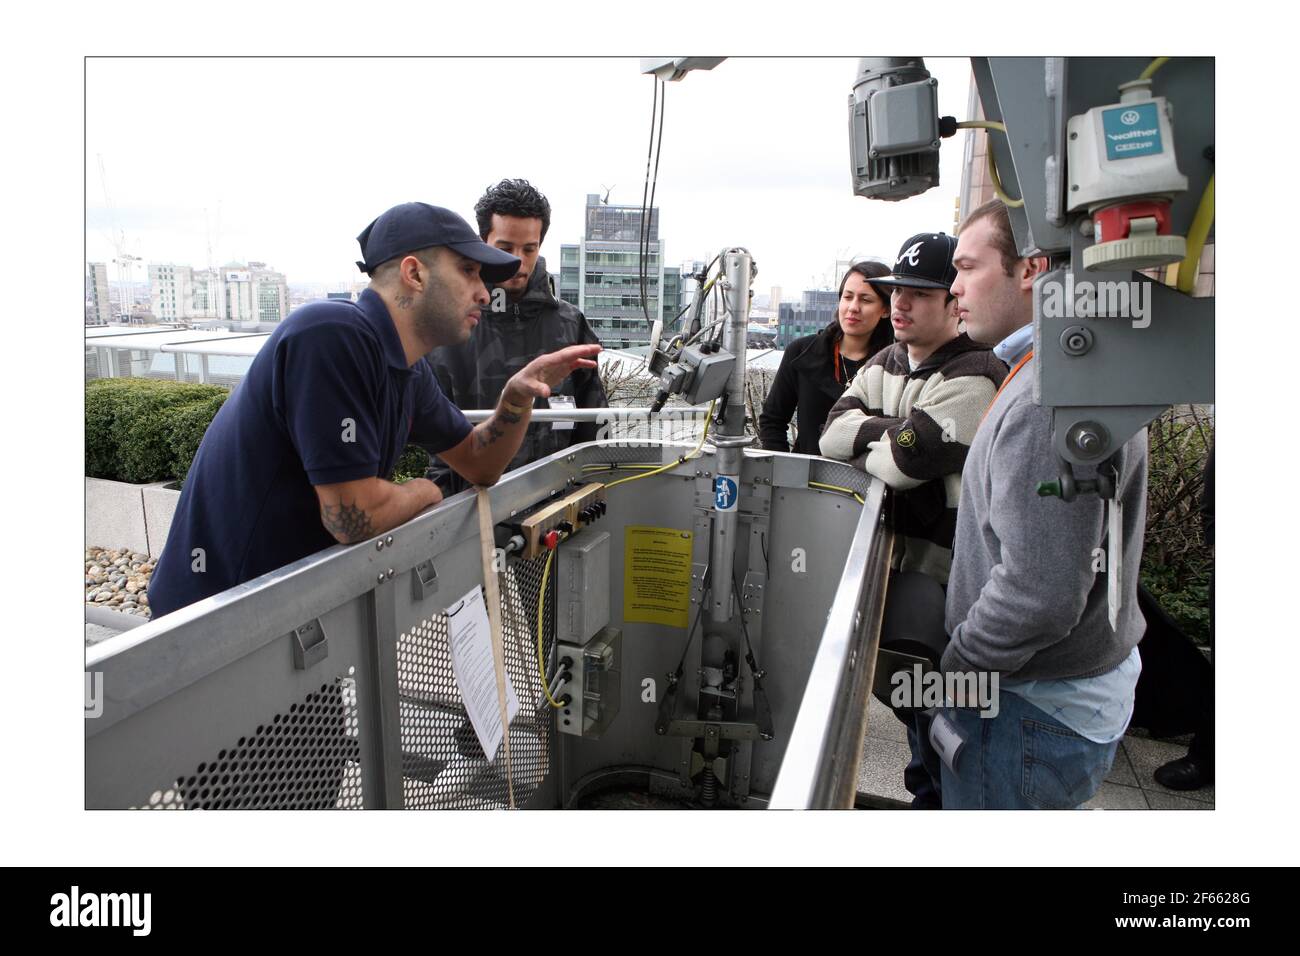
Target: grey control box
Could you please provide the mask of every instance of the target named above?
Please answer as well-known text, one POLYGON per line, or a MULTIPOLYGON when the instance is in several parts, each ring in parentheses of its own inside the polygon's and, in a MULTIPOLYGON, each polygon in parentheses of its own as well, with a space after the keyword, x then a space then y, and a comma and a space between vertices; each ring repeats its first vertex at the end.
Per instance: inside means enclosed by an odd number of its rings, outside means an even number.
POLYGON ((581 645, 609 624, 611 537, 609 533, 588 530, 560 543, 557 554, 556 634, 557 641, 581 645))

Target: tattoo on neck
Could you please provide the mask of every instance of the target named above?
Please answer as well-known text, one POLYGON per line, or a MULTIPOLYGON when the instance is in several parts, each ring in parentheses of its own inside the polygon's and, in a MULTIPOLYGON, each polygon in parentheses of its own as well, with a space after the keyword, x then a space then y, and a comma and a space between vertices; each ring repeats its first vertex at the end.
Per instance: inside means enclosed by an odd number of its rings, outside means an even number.
POLYGON ((340 503, 336 505, 323 504, 321 508, 322 523, 335 537, 349 543, 354 543, 372 537, 375 533, 368 514, 366 511, 354 505, 340 503))
POLYGON ((413 301, 413 297, 409 295, 399 295, 395 297, 395 303, 398 308, 403 309, 408 309, 412 307, 413 301))

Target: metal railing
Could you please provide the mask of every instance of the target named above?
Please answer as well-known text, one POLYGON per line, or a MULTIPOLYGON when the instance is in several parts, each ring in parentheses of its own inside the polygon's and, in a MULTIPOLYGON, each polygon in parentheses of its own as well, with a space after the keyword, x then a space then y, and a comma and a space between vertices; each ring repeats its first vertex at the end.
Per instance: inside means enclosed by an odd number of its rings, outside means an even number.
MULTIPOLYGON (((336 546, 97 644, 87 651, 86 671, 96 677, 102 712, 86 721, 87 807, 263 808, 500 807, 508 803, 503 760, 484 754, 470 725, 451 669, 444 609, 483 581, 474 496, 465 492, 379 538, 351 547, 336 546)), ((792 476, 771 483, 800 492, 807 508, 810 480, 842 487, 866 498, 806 688, 791 687, 785 728, 793 725, 774 806, 851 806, 879 620, 889 545, 880 527, 881 485, 848 465, 787 455, 774 458, 792 476)), ((513 563, 501 578, 507 671, 523 706, 510 727, 515 802, 520 807, 557 807, 562 801, 556 764, 561 750, 536 669, 536 627, 541 567, 536 561, 513 563)), ((673 463, 690 448, 676 444, 628 446, 608 443, 579 446, 514 472, 489 491, 493 520, 500 522, 582 479, 584 465, 597 462, 673 463)), ((707 453, 664 474, 699 484, 699 470, 714 467, 707 453)), ((550 657, 557 600, 547 599, 543 652, 550 657)), ((667 484, 626 499, 643 507, 648 495, 680 496, 667 484)), ((838 520, 844 497, 830 495, 826 521, 838 520)))
POLYGON ((883 524, 884 483, 872 480, 851 547, 804 692, 798 714, 769 806, 773 809, 848 808, 853 806, 878 646, 892 544, 892 534, 883 524))

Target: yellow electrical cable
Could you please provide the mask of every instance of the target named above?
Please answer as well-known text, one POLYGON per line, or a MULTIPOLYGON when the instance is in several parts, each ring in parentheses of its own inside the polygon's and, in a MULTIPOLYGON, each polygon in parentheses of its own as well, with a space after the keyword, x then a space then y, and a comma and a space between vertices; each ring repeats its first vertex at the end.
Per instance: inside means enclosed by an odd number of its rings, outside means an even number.
POLYGON ((986 120, 970 120, 957 123, 957 128, 967 128, 990 129, 1006 133, 1006 128, 1004 123, 998 121, 986 120))
POLYGON ((553 708, 558 709, 565 706, 552 697, 547 683, 544 664, 543 642, 544 626, 544 605, 550 567, 555 554, 555 550, 550 550, 544 567, 538 604, 537 659, 540 679, 544 693, 549 703, 553 708))
MULTIPOLYGON (((986 162, 989 178, 998 199, 1011 208, 1018 208, 1024 205, 1023 198, 1015 199, 1006 194, 997 171, 992 145, 986 142, 986 162)), ((1004 123, 990 120, 971 120, 957 123, 957 128, 970 128, 1001 131, 1005 136, 1007 131, 1004 123)))
POLYGON ((852 490, 846 487, 832 485, 809 481, 808 483, 809 487, 820 488, 844 493, 851 496, 861 504, 865 505, 865 499, 852 490))
POLYGON ((1172 58, 1165 56, 1153 59, 1138 77, 1139 80, 1148 80, 1172 58))
POLYGON ((1190 294, 1194 289, 1199 267, 1199 263, 1214 217, 1214 175, 1212 174, 1205 187, 1187 237, 1187 254, 1178 266, 1176 289, 1185 294, 1190 294))
POLYGON ((605 485, 606 490, 620 484, 640 479, 664 472, 698 456, 701 451, 706 440, 713 410, 716 399, 710 403, 706 417, 704 429, 699 443, 691 453, 665 465, 656 467, 652 470, 623 478, 605 485))
POLYGON ((1006 205, 1011 208, 1018 208, 1024 205, 1024 198, 1013 198, 1004 192, 996 167, 993 152, 990 147, 986 147, 987 151, 987 169, 996 196, 1006 205))
MULTIPOLYGON (((543 650, 544 604, 550 566, 555 553, 553 549, 548 555, 544 568, 538 604, 537 658, 540 678, 544 692, 550 705, 557 709, 564 706, 553 698, 546 681, 543 650)), ((663 466, 651 466, 653 470, 630 476, 605 485, 606 489, 622 483, 650 476, 675 467, 682 462, 697 457, 701 451, 707 437, 709 426, 716 399, 710 405, 706 416, 704 429, 698 445, 689 455, 663 466)), ((585 470, 592 466, 583 466, 585 470)))

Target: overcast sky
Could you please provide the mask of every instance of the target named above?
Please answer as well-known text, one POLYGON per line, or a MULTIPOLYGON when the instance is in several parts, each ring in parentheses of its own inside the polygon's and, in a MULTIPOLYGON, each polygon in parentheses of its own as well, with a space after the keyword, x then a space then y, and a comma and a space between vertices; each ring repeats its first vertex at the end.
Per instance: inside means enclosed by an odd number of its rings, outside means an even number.
MULTIPOLYGON (((560 244, 580 239, 585 194, 613 187, 611 203, 641 203, 653 87, 635 59, 91 59, 87 63, 86 145, 87 259, 112 259, 110 217, 98 166, 101 155, 116 220, 130 252, 146 261, 207 265, 210 233, 213 262, 260 260, 285 273, 290 282, 342 285, 358 280, 356 236, 380 211, 416 199, 450 207, 472 221, 472 206, 485 187, 503 177, 526 177, 549 196, 554 218, 542 252, 556 262, 560 244)), ((855 59, 733 59, 669 85, 656 199, 668 264, 711 256, 725 245, 745 245, 758 261, 757 293, 779 284, 787 297, 830 280, 836 258, 893 257, 904 238, 923 229, 951 231, 965 132, 943 143, 940 187, 898 204, 867 200, 850 193, 846 105, 855 74, 855 59)), ((969 60, 932 58, 925 63, 939 80, 940 113, 966 118, 969 60)))

